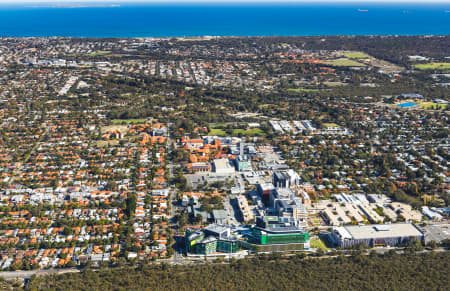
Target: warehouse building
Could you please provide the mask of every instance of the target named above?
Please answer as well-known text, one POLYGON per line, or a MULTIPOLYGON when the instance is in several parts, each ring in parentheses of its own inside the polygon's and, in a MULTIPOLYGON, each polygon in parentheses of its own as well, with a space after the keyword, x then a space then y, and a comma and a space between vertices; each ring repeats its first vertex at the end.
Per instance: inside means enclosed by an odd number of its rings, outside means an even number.
POLYGON ((348 248, 356 245, 363 244, 370 247, 381 246, 394 246, 412 240, 423 240, 424 235, 414 224, 408 223, 399 223, 397 224, 387 224, 365 225, 334 227, 332 230, 332 237, 336 245, 343 248, 348 248))

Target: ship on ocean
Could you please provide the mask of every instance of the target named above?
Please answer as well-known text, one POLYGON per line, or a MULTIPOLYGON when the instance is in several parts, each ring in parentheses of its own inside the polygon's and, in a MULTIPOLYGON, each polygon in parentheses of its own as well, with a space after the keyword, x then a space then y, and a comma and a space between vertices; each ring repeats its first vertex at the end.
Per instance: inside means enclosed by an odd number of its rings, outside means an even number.
MULTIPOLYGON (((106 37, 167 37, 216 35, 223 36, 241 35, 250 36, 279 35, 332 35, 336 34, 351 35, 371 35, 375 34, 386 35, 447 35, 450 31, 449 13, 442 13, 450 8, 445 4, 436 4, 430 5, 414 3, 401 3, 382 5, 362 1, 356 4, 351 1, 330 5, 308 3, 297 1, 276 3, 258 4, 254 1, 248 1, 244 4, 237 4, 237 1, 221 1, 213 5, 201 0, 202 4, 166 4, 161 3, 166 1, 145 2, 140 1, 120 2, 117 6, 90 0, 96 4, 86 4, 81 1, 71 0, 76 4, 71 4, 67 1, 52 1, 65 3, 54 6, 48 1, 40 0, 48 4, 37 4, 36 0, 26 0, 35 4, 0 4, 0 37, 13 36, 20 37, 43 36, 106 37), (384 21, 373 21, 382 15, 384 21), (405 8, 415 13, 404 13, 405 8), (328 21, 321 21, 325 15, 328 21), (330 23, 339 23, 339 25, 330 25, 330 23), (121 20, 119 25, 117 19, 121 20)), ((186 1, 168 1, 170 2, 190 2, 186 1)))

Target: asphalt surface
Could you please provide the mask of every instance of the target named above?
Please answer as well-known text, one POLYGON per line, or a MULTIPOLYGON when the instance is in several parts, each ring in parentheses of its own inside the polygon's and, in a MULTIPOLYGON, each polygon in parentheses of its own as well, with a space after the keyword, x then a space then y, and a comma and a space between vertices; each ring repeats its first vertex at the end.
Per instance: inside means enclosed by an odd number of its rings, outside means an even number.
POLYGON ((238 212, 236 210, 233 204, 232 200, 235 200, 229 196, 224 199, 224 207, 227 212, 227 220, 228 224, 237 225, 239 225, 240 216, 238 212))
POLYGON ((54 274, 72 273, 76 273, 80 272, 80 270, 75 268, 61 269, 55 269, 51 268, 53 269, 43 269, 24 271, 6 271, 0 272, 0 277, 2 277, 7 280, 12 279, 29 279, 32 275, 36 275, 38 276, 54 274))

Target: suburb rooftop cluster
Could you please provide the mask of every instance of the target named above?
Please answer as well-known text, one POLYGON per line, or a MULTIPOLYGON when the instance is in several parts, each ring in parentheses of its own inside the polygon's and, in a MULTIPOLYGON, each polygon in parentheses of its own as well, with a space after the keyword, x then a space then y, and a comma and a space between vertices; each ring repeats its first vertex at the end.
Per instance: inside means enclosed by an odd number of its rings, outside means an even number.
POLYGON ((0 267, 3 271, 20 270, 120 266, 142 262, 162 262, 180 265, 215 260, 246 258, 262 253, 302 254, 315 256, 344 252, 349 249, 372 249, 382 253, 392 249, 445 249, 450 241, 449 219, 450 209, 449 144, 450 36, 398 36, 333 37, 212 37, 190 38, 0 38, 0 267))

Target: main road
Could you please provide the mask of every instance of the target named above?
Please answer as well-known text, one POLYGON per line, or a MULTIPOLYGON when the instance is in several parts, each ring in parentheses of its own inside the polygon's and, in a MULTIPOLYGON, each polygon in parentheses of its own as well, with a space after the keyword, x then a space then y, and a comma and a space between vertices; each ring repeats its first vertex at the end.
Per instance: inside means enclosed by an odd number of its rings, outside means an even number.
POLYGON ((170 201, 170 219, 171 219, 175 216, 176 212, 175 210, 176 196, 174 192, 176 190, 171 186, 171 181, 173 177, 173 168, 174 166, 172 160, 172 151, 174 150, 172 146, 173 141, 172 138, 172 124, 168 123, 168 154, 170 158, 169 159, 168 169, 169 173, 169 181, 168 181, 170 189, 169 193, 170 201))
POLYGON ((20 280, 28 279, 32 276, 34 275, 38 276, 54 274, 75 273, 81 272, 79 271, 81 270, 74 268, 60 268, 58 269, 52 268, 50 269, 42 269, 23 271, 6 271, 0 272, 0 277, 1 277, 8 280, 15 279, 22 279, 20 280))

